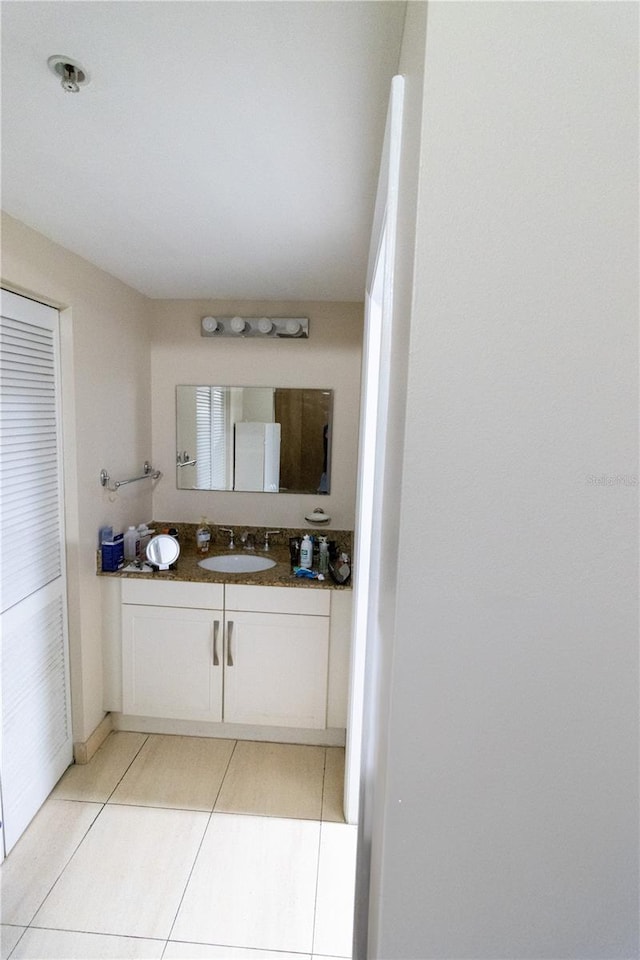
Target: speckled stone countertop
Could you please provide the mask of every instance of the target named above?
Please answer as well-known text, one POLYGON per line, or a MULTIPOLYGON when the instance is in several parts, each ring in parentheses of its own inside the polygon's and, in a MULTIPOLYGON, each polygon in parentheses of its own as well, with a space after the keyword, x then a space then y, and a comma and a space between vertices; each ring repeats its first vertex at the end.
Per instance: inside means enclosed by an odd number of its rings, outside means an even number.
POLYGON ((97 573, 101 576, 112 578, 129 578, 162 581, 183 581, 209 583, 223 583, 317 589, 351 590, 351 579, 347 585, 336 585, 329 575, 322 581, 296 577, 291 568, 289 552, 289 539, 293 537, 300 538, 306 533, 316 536, 326 536, 329 541, 335 541, 338 553, 343 552, 352 557, 352 531, 288 528, 282 528, 279 533, 270 536, 270 550, 263 553, 264 536, 269 527, 234 526, 235 548, 228 550, 229 535, 212 524, 212 540, 208 554, 203 555, 196 552, 195 535, 197 524, 170 523, 155 521, 150 525, 158 534, 174 527, 178 532, 180 554, 174 569, 153 571, 149 573, 117 571, 113 572, 103 572, 100 567, 100 552, 98 551, 97 573), (266 570, 253 573, 231 574, 206 570, 198 565, 198 561, 207 556, 245 553, 244 545, 239 539, 245 532, 254 535, 257 549, 246 553, 268 557, 276 562, 274 566, 266 570))

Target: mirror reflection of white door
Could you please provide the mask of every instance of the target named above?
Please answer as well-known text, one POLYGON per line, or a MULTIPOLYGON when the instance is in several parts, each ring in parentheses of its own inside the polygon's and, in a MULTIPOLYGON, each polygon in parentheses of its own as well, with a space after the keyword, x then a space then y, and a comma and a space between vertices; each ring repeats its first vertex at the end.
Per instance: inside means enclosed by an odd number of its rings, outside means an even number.
POLYGON ((389 362, 393 332, 393 292, 404 78, 396 75, 392 81, 370 250, 365 303, 365 333, 364 338, 354 561, 354 604, 344 798, 345 818, 350 824, 359 821, 360 777, 366 777, 369 758, 363 756, 363 725, 376 723, 369 711, 375 704, 377 653, 379 641, 377 626, 382 515, 384 506, 384 478, 389 380, 389 362))
POLYGON ((0 774, 5 854, 9 852, 72 759, 68 657, 60 408, 58 312, 48 306, 3 290, 1 296, 0 357, 0 495, 0 563, 2 651, 2 746, 0 774))

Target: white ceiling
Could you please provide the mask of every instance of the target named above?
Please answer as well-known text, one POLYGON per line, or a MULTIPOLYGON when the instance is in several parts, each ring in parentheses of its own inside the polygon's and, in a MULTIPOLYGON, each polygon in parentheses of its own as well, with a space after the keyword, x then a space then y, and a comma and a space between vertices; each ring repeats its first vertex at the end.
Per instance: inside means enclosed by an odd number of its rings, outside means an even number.
POLYGON ((149 296, 167 298, 362 300, 368 247, 390 80, 397 68, 405 3, 358 0, 200 0, 88 0, 4 0, 2 7, 2 206, 7 212, 149 296), (91 83, 76 94, 65 93, 46 63, 53 53, 78 59, 90 74, 91 83))

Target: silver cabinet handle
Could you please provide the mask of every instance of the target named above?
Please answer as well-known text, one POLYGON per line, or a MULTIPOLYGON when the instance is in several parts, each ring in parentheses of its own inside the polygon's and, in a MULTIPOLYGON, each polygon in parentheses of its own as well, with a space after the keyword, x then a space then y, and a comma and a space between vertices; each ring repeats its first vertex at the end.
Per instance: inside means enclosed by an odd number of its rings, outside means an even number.
POLYGON ((228 621, 227 626, 227 666, 232 667, 234 664, 233 660, 231 647, 232 633, 234 624, 233 621, 228 621))
POLYGON ((218 637, 220 622, 219 620, 215 620, 213 626, 213 666, 219 666, 218 645, 218 637))

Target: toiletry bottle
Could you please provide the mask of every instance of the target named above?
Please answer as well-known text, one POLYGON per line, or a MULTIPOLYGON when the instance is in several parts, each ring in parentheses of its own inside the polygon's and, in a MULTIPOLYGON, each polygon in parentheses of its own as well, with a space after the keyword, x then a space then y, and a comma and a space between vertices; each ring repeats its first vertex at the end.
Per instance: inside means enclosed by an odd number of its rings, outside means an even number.
POLYGON ((107 542, 111 542, 113 539, 113 530, 112 526, 105 525, 99 528, 98 543, 100 547, 102 543, 107 542))
POLYGON ((300 542, 300 537, 293 537, 289 539, 289 545, 291 569, 293 570, 299 564, 300 542))
POLYGON ((101 546, 101 568, 103 572, 112 572, 121 569, 124 565, 124 550, 123 533, 113 535, 111 540, 103 542, 101 546))
POLYGON ((143 559, 146 554, 146 549, 150 539, 154 531, 150 529, 146 523, 140 523, 137 528, 140 539, 140 555, 143 559))
POLYGON ((338 561, 329 563, 329 573, 333 581, 337 584, 345 584, 348 582, 351 575, 351 569, 349 557, 346 553, 341 553, 340 557, 338 561))
POLYGON ((313 545, 309 535, 305 533, 300 548, 300 567, 308 569, 312 568, 313 552, 313 545))
POLYGON ((328 574, 329 564, 329 553, 327 537, 321 536, 319 539, 319 572, 324 575, 328 574))
POLYGON ((135 526, 129 526, 129 527, 124 536, 124 556, 125 560, 132 561, 139 559, 140 553, 140 536, 138 531, 135 526))
POLYGON ((204 554, 208 553, 211 539, 211 531, 206 517, 202 517, 196 531, 196 542, 197 552, 200 554, 204 554))

